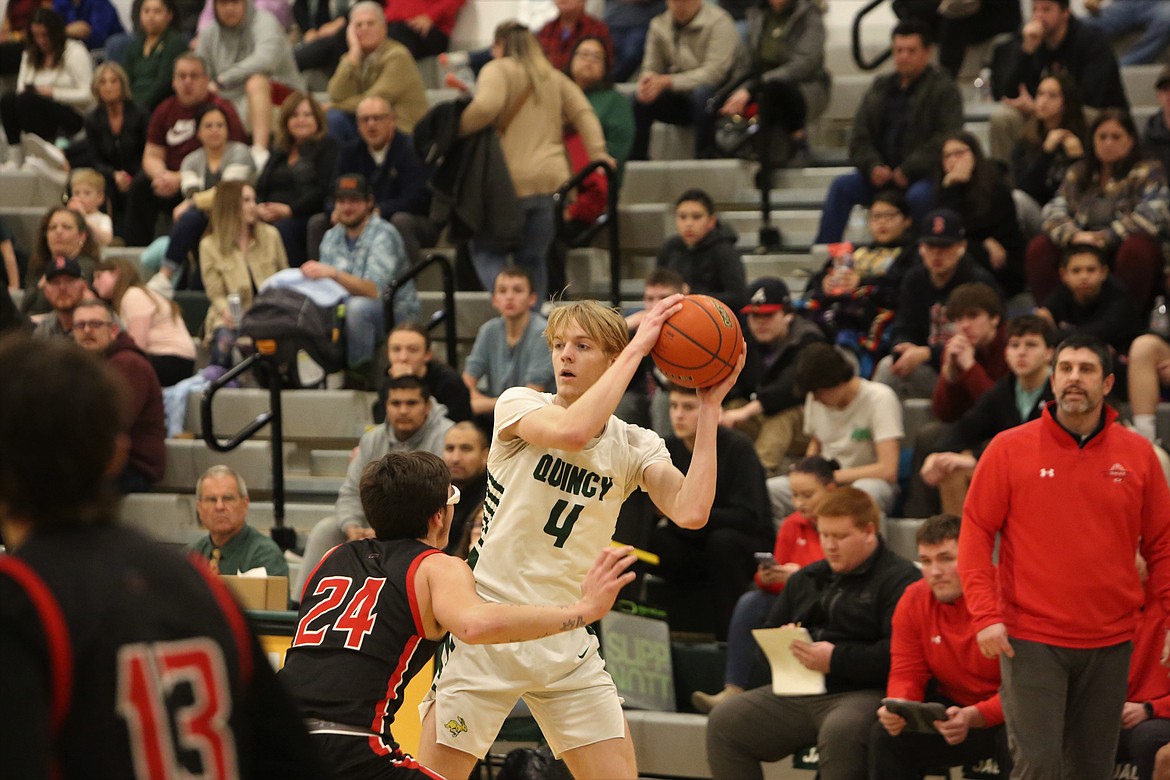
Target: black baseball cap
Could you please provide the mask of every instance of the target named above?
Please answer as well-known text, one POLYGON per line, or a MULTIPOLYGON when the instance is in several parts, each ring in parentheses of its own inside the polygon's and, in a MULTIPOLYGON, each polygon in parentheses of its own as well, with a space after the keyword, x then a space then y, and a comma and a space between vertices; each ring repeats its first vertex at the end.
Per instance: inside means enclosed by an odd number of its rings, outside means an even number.
POLYGON ((745 314, 751 313, 768 314, 786 309, 791 303, 790 291, 783 279, 772 277, 758 279, 749 289, 749 303, 739 311, 745 314))
POLYGON ((337 177, 334 198, 350 197, 365 199, 369 198, 372 193, 368 182, 363 175, 354 173, 348 173, 337 177))
POLYGON ((919 239, 921 243, 938 246, 949 246, 965 241, 965 230, 960 216, 953 210, 943 208, 929 212, 923 220, 923 228, 919 239))
POLYGON ((57 256, 51 260, 44 274, 46 281, 50 281, 59 276, 67 275, 76 278, 82 278, 83 274, 79 262, 75 259, 68 258, 61 256, 57 256))
POLYGON ((1165 65, 1160 71, 1155 82, 1155 88, 1161 90, 1170 84, 1170 65, 1165 65))

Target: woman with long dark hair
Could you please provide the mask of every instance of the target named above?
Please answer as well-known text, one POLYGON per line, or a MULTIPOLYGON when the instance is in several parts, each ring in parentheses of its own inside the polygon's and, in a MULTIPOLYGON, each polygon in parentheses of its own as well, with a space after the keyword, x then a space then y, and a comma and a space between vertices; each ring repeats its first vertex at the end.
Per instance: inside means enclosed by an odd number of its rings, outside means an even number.
POLYGON ((1030 202, 1027 207, 1028 213, 1034 213, 1035 229, 1033 234, 1039 230, 1040 210, 1055 196, 1071 165, 1084 157, 1085 149, 1086 126, 1078 87, 1066 73, 1046 76, 1039 83, 1034 100, 1035 106, 1033 116, 1025 125, 1020 138, 1013 150, 1011 168, 1016 188, 1028 196, 1030 202))
POLYGON ((64 206, 58 206, 49 209, 42 220, 31 256, 25 279, 25 293, 21 306, 22 311, 30 316, 49 312, 52 308, 44 296, 40 285, 45 272, 51 262, 58 257, 77 261, 87 283, 92 284, 95 265, 100 259, 100 249, 89 230, 82 213, 64 206))

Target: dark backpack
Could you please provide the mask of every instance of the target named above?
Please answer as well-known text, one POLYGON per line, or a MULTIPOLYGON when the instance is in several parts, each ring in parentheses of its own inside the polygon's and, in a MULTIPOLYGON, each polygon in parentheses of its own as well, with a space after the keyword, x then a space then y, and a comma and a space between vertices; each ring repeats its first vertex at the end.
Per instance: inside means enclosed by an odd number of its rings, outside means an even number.
POLYGON ((319 306, 305 295, 293 289, 281 287, 263 289, 256 295, 251 306, 241 320, 240 333, 252 338, 254 343, 263 340, 276 341, 275 359, 289 387, 299 387, 295 369, 297 353, 303 349, 327 374, 342 370, 346 367, 346 356, 343 335, 343 305, 328 307, 319 306))

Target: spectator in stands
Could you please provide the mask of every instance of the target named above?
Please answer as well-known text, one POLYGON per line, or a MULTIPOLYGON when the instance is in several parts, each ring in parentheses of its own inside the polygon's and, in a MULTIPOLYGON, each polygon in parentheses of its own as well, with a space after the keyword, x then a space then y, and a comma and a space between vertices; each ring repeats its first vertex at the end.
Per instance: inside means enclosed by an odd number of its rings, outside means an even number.
POLYGON ((310 217, 323 211, 329 185, 333 180, 338 151, 338 143, 328 135, 324 111, 310 93, 294 92, 283 101, 280 109, 273 152, 257 178, 258 217, 279 230, 291 266, 299 268, 307 259, 307 228, 310 217))
POLYGON ((793 491, 794 512, 784 519, 777 534, 771 560, 760 560, 754 577, 755 587, 742 595, 736 603, 728 628, 726 660, 723 689, 715 695, 696 690, 691 696, 691 703, 699 713, 707 713, 727 699, 744 692, 754 678, 753 667, 757 646, 751 631, 762 626, 789 577, 804 566, 824 558, 817 526, 817 508, 822 498, 837 487, 832 474, 840 465, 817 456, 803 458, 792 465, 788 473, 793 491))
POLYGON ((646 40, 651 20, 667 9, 664 0, 609 0, 605 5, 603 19, 607 24, 614 47, 614 62, 609 75, 615 83, 625 82, 638 71, 643 60, 646 40))
POLYGON ((69 177, 70 198, 67 203, 68 207, 82 214, 85 219, 87 227, 95 242, 100 247, 108 247, 113 237, 111 217, 100 210, 105 201, 105 179, 94 168, 73 168, 69 177))
POLYGON ((963 283, 978 282, 997 286, 991 274, 966 254, 965 231, 960 217, 952 211, 941 208, 927 215, 918 247, 922 262, 905 274, 900 286, 898 304, 891 336, 891 354, 880 360, 874 374, 874 380, 895 387, 901 397, 928 397, 936 384, 945 343, 954 331, 954 325, 945 318, 945 303, 953 290, 963 283))
MULTIPOLYGON (((716 438, 719 455, 713 505, 706 526, 697 530, 683 529, 668 521, 660 521, 651 532, 649 549, 661 559, 654 572, 671 583, 690 585, 703 584, 711 591, 714 608, 713 622, 716 641, 727 641, 729 625, 736 603, 750 584, 756 567, 752 554, 772 548, 774 533, 764 484, 765 473, 749 439, 742 433, 720 425, 716 438)), ((665 439, 666 447, 676 468, 685 475, 689 469, 695 445, 700 403, 695 390, 672 385, 669 389, 672 434, 665 439)))
POLYGON ((252 184, 256 177, 254 162, 246 144, 230 140, 228 118, 222 107, 215 104, 207 104, 196 118, 197 136, 201 145, 184 158, 180 167, 180 185, 183 199, 172 211, 173 223, 165 255, 164 266, 177 271, 187 264, 189 254, 197 249, 208 224, 208 214, 214 202, 216 189, 221 182, 236 181, 252 184))
POLYGON ((637 160, 648 160, 652 123, 658 121, 694 127, 694 157, 701 158, 711 155, 714 139, 714 120, 706 104, 729 75, 741 43, 732 17, 719 6, 698 0, 667 0, 667 11, 658 15, 651 21, 636 90, 634 95, 635 137, 631 158, 637 160))
POLYGON ((836 178, 830 186, 815 243, 830 243, 840 241, 854 205, 869 205, 878 190, 891 186, 904 192, 916 221, 921 219, 932 203, 933 182, 938 172, 942 143, 947 134, 960 129, 963 115, 961 98, 954 82, 948 75, 931 63, 934 51, 930 30, 918 20, 899 21, 892 33, 894 73, 878 76, 863 98, 854 118, 849 145, 850 161, 858 170, 836 178))
MULTIPOLYGON (((24 286, 25 292, 21 305, 21 312, 33 317, 58 308, 41 285, 42 276, 48 283, 51 270, 58 270, 57 258, 71 261, 69 267, 78 269, 76 276, 84 278, 83 288, 92 283, 95 264, 100 260, 100 250, 90 234, 83 216, 78 212, 63 206, 56 206, 47 211, 39 227, 37 242, 33 249, 26 274, 24 286)), ((62 331, 68 334, 68 326, 62 331)))
POLYGON ((10 290, 0 293, 0 335, 12 332, 31 332, 32 326, 28 319, 20 313, 12 299, 10 290))
POLYGON ((325 553, 337 545, 354 539, 373 538, 374 534, 366 519, 360 499, 359 490, 362 473, 366 465, 390 452, 426 451, 439 456, 443 455, 445 435, 454 423, 446 417, 446 408, 432 400, 424 382, 415 376, 403 376, 391 381, 386 406, 386 423, 371 429, 362 436, 347 469, 346 477, 339 491, 334 514, 318 522, 312 530, 306 543, 301 573, 292 594, 293 601, 298 601, 309 576, 325 553))
POLYGON ((124 238, 126 234, 127 196, 134 178, 141 168, 149 116, 130 97, 130 87, 126 73, 118 63, 104 62, 95 71, 92 89, 97 105, 85 118, 86 141, 78 154, 78 144, 74 144, 69 151, 70 162, 75 167, 89 166, 100 172, 106 181, 105 190, 109 212, 113 221, 115 234, 124 238))
MULTIPOLYGON (((266 12, 276 19, 283 33, 287 33, 293 19, 290 3, 285 0, 255 0, 254 4, 255 10, 266 12)), ((198 40, 207 30, 215 25, 217 19, 213 0, 206 0, 201 5, 201 9, 197 15, 196 34, 191 35, 194 41, 192 48, 197 48, 198 40)), ((197 0, 187 0, 187 2, 197 2, 197 0)))
MULTIPOLYGON (((365 176, 373 192, 379 215, 397 228, 402 237, 410 264, 417 263, 421 257, 421 247, 432 246, 438 237, 437 227, 428 217, 431 199, 427 184, 428 173, 416 152, 411 135, 398 131, 395 111, 385 97, 371 96, 363 99, 357 106, 356 115, 360 139, 341 146, 336 163, 336 175, 343 173, 357 173, 365 176)), ((315 256, 322 235, 331 223, 336 224, 338 215, 332 194, 325 201, 325 214, 309 219, 309 253, 315 256)))
MULTIPOLYGON (((585 11, 585 0, 553 0, 558 12, 556 17, 546 23, 535 35, 546 57, 555 69, 566 71, 570 65, 571 57, 579 42, 587 37, 595 38, 603 43, 607 59, 613 60, 613 47, 608 27, 604 21, 592 16, 585 11)), ((608 68, 603 74, 608 73, 608 68)))
POLYGON ((1166 175, 1158 162, 1143 158, 1134 122, 1127 112, 1106 108, 1091 125, 1091 142, 1084 159, 1070 168, 1056 197, 1043 210, 1043 233, 1030 242, 1027 252, 1028 286, 1037 301, 1045 301, 1058 285, 1058 270, 1063 250, 1074 244, 1097 245, 1111 260, 1112 271, 1126 289, 1133 309, 1148 312, 1163 262, 1161 237, 1170 225, 1166 175))
POLYGON ((868 378, 872 375, 877 362, 889 348, 890 330, 897 304, 899 287, 905 274, 921 261, 914 238, 912 215, 904 194, 897 189, 885 189, 875 195, 868 213, 868 222, 872 243, 855 247, 848 245, 830 250, 830 257, 822 268, 808 280, 801 305, 805 316, 825 332, 832 342, 853 352, 859 363, 859 375, 868 378))
POLYGON ((763 777, 760 761, 776 761, 816 741, 823 773, 832 767, 834 778, 864 778, 867 761, 867 737, 886 684, 890 663, 891 619, 904 589, 921 576, 916 568, 888 548, 879 533, 881 513, 870 496, 855 488, 842 487, 824 496, 818 507, 818 530, 827 560, 815 562, 792 574, 764 623, 769 627, 796 623, 810 631, 812 642, 792 642, 793 655, 806 668, 824 673, 827 694, 800 696, 776 696, 768 684, 730 698, 712 710, 707 725, 707 754, 714 780, 755 780, 763 777))
POLYGON ((541 392, 553 390, 555 383, 544 332, 547 320, 532 308, 536 300, 531 278, 526 269, 516 266, 507 266, 499 272, 492 286, 491 307, 500 314, 480 327, 463 371, 463 380, 470 393, 472 412, 477 415, 492 415, 498 395, 510 387, 525 386, 541 392))
POLYGON ((239 323, 235 321, 228 299, 229 295, 239 295, 242 313, 250 309, 256 289, 275 273, 287 267, 286 255, 277 230, 257 219, 255 193, 251 186, 241 182, 225 182, 218 187, 210 215, 208 231, 200 243, 199 254, 202 281, 209 301, 209 306, 203 329, 205 343, 210 346, 210 364, 230 369, 239 323))
POLYGON ((446 407, 448 417, 455 422, 470 420, 472 416, 469 391, 459 372, 444 362, 434 358, 430 334, 426 327, 416 322, 403 322, 395 325, 387 337, 387 353, 389 364, 386 375, 379 388, 378 398, 375 402, 373 412, 374 422, 380 424, 385 420, 385 402, 390 382, 400 376, 409 375, 417 376, 425 382, 433 398, 446 407))
POLYGON ((613 66, 612 48, 604 38, 586 35, 577 40, 567 64, 564 69, 577 86, 581 88, 592 106, 602 128, 608 153, 617 163, 618 180, 620 181, 626 162, 630 157, 634 136, 634 121, 632 108, 629 99, 614 88, 609 76, 613 66))
POLYGON ((477 510, 481 511, 486 496, 487 482, 487 461, 489 450, 488 437, 481 428, 468 420, 456 423, 446 431, 442 458, 450 470, 452 482, 460 490, 461 499, 454 512, 447 546, 443 550, 455 556, 467 536, 468 526, 477 510))
POLYGON ((3 273, 3 287, 11 294, 21 289, 21 282, 15 249, 11 234, 2 221, 0 221, 0 269, 3 273))
MULTIPOLYGON (((475 95, 460 116, 459 137, 465 137, 492 125, 500 132, 504 158, 520 203, 520 238, 512 260, 529 271, 538 302, 548 296, 546 260, 554 235, 554 204, 551 196, 570 175, 564 151, 563 128, 566 123, 578 129, 590 159, 611 162, 597 118, 584 94, 567 76, 551 67, 534 37, 524 26, 507 22, 497 29, 496 42, 500 56, 485 65, 480 72, 475 95)), ((507 262, 509 251, 497 238, 481 233, 470 240, 472 259, 483 288, 488 289, 507 262)))
POLYGON ((1085 0, 1085 9, 1089 14, 1082 19, 1086 26, 1096 28, 1108 38, 1115 40, 1130 33, 1141 32, 1140 38, 1126 47, 1120 58, 1120 66, 1160 63, 1170 40, 1170 7, 1156 0, 1112 0, 1108 3, 1101 0, 1085 0))
POLYGON ((267 11, 256 9, 252 0, 214 0, 215 22, 200 32, 196 50, 207 62, 211 70, 213 90, 231 102, 239 115, 251 129, 253 154, 259 169, 267 162, 270 139, 273 103, 280 104, 290 90, 304 90, 305 84, 293 58, 291 45, 280 22, 267 11))
POLYGON ((941 501, 941 511, 960 514, 979 451, 998 433, 1039 417, 1048 401, 1052 400, 1052 390, 1048 379, 1056 340, 1053 329, 1044 319, 1033 315, 1024 315, 1010 320, 1007 327, 1008 338, 1004 353, 1010 373, 1002 377, 966 412, 933 443, 934 452, 926 455, 919 472, 921 483, 912 478, 905 509, 907 516, 927 515, 938 502, 926 487, 937 489, 937 499, 941 501))
POLYGON ((1117 413, 1103 402, 1114 381, 1109 348, 1089 335, 1076 334, 1057 347, 1051 382, 1055 399, 1041 418, 998 435, 982 454, 964 506, 959 549, 960 576, 980 649, 987 658, 999 658, 1002 674, 1001 692, 1016 774, 1025 778, 1072 771, 1086 777, 1108 777, 1113 773, 1118 740, 1117 722, 1123 718, 1128 667, 1144 592, 1133 559, 1138 550, 1150 565, 1154 590, 1165 605, 1170 583, 1165 568, 1170 562, 1170 490, 1158 459, 1149 443, 1117 423, 1117 413), (998 565, 992 558, 998 545, 998 565))
MULTIPOLYGON (((32 15, 43 4, 38 0, 14 0, 6 4, 3 18, 0 22, 0 76, 10 77, 17 74, 25 45, 29 23, 32 15)), ((639 62, 641 54, 639 50, 639 62)))
MULTIPOLYGON (((1018 0, 990 0, 974 5, 975 10, 969 15, 958 18, 950 18, 940 13, 937 17, 939 65, 954 78, 959 77, 968 49, 978 43, 991 41, 1006 33, 1012 33, 1021 26, 1021 9, 1018 0)), ((979 52, 985 56, 987 52, 979 52)))
POLYGON ((1032 3, 1032 16, 1015 39, 997 47, 994 58, 992 92, 1001 103, 991 114, 990 157, 1007 163, 1025 121, 1035 112, 1034 96, 1043 77, 1052 73, 1067 72, 1078 87, 1084 105, 1096 109, 1112 107, 1128 110, 1129 106, 1115 53, 1102 33, 1085 24, 1071 13, 1068 0, 1041 0, 1032 3))
POLYGON ((51 259, 43 274, 43 285, 39 288, 51 309, 39 321, 33 334, 35 338, 44 339, 59 337, 71 338, 74 310, 85 299, 93 296, 82 274, 82 268, 76 260, 59 257, 51 259))
POLYGON ((409 133, 428 108, 424 85, 417 66, 408 49, 401 43, 388 37, 382 4, 365 0, 353 6, 345 37, 348 48, 341 57, 328 86, 330 106, 327 117, 329 133, 340 142, 347 143, 358 139, 358 129, 354 116, 363 98, 377 96, 386 100, 393 106, 403 132, 409 133))
MULTIPOLYGON (((375 202, 368 181, 359 174, 345 174, 338 178, 334 191, 339 218, 338 223, 326 233, 322 242, 319 261, 307 261, 300 268, 307 279, 329 278, 343 286, 349 295, 346 302, 346 350, 350 368, 355 371, 369 372, 376 348, 385 335, 383 294, 388 286, 409 267, 401 237, 394 227, 375 213, 375 202)), ((419 301, 413 280, 398 288, 393 296, 395 321, 413 321, 419 317, 419 301)))
MULTIPOLYGON (((725 100, 719 110, 724 115, 745 115, 749 103, 756 102, 763 133, 771 133, 778 128, 787 140, 788 156, 808 148, 805 130, 807 122, 819 116, 828 104, 830 77, 824 66, 825 30, 823 5, 816 0, 769 0, 765 3, 754 4, 746 9, 747 39, 750 63, 743 57, 731 79, 740 84, 725 100)), ((761 169, 771 171, 773 165, 782 165, 788 160, 781 150, 773 150, 773 143, 761 143, 759 147, 761 169)))
POLYGON ((175 61, 187 48, 187 39, 178 28, 175 0, 142 0, 138 12, 139 27, 130 38, 125 52, 124 63, 130 84, 130 93, 134 102, 150 112, 172 94, 171 77, 175 61))
POLYGON ((90 107, 93 98, 91 90, 93 65, 83 43, 67 39, 60 16, 43 6, 33 13, 14 91, 0 96, 0 115, 9 148, 8 165, 16 168, 26 161, 22 139, 36 157, 29 156, 30 165, 43 171, 48 160, 48 171, 56 171, 62 187, 65 183, 60 172, 65 166, 65 156, 53 145, 59 136, 72 136, 84 127, 83 113, 90 107))
POLYGON ((257 568, 264 568, 268 576, 288 576, 288 566, 280 549, 274 541, 247 523, 250 502, 245 481, 239 473, 226 465, 216 465, 209 468, 198 480, 195 493, 199 522, 209 533, 187 547, 191 552, 206 560, 213 574, 234 575, 257 568))
POLYGON ((389 37, 405 45, 416 60, 438 55, 448 50, 451 35, 464 0, 397 0, 387 4, 385 13, 389 37))
MULTIPOLYGON (((197 135, 196 119, 206 103, 213 103, 223 108, 228 119, 229 137, 232 141, 246 142, 245 132, 233 107, 220 96, 210 93, 207 66, 201 57, 193 53, 184 53, 177 58, 174 65, 172 83, 175 95, 163 101, 151 116, 139 174, 134 177, 128 193, 128 213, 125 239, 128 246, 145 246, 155 238, 155 225, 160 211, 165 208, 168 214, 182 199, 180 188, 180 168, 183 158, 201 145, 197 135)), ((161 279, 170 282, 174 270, 163 267, 161 279)), ((152 279, 152 284, 165 285, 152 279)))
MULTIPOLYGON (((897 481, 900 446, 904 436, 901 401, 889 387, 856 376, 854 367, 841 351, 827 344, 810 344, 798 357, 795 372, 796 386, 807 393, 803 413, 803 432, 810 440, 806 455, 817 455, 837 461, 842 466, 833 475, 837 485, 850 485, 871 495, 882 512, 891 513, 898 493, 897 481)), ((770 478, 767 483, 774 518, 778 520, 793 511, 792 487, 788 475, 770 478)))
POLYGON ((88 50, 102 49, 106 41, 111 35, 122 33, 124 29, 115 8, 109 0, 53 0, 52 9, 62 20, 66 34, 69 38, 81 41, 88 50))
POLYGON ((733 309, 740 309, 746 302, 746 281, 743 262, 735 247, 737 237, 734 229, 719 221, 712 198, 704 190, 693 188, 683 192, 675 201, 675 223, 678 234, 667 239, 659 249, 656 260, 656 267, 667 267, 678 272, 687 283, 692 293, 710 295, 719 299, 733 309))
POLYGON ((795 383, 795 368, 801 354, 811 344, 824 341, 824 336, 817 327, 794 311, 787 284, 781 279, 765 277, 752 284, 748 304, 739 312, 747 316, 746 361, 720 420, 720 426, 739 428, 754 441, 757 454, 769 478, 782 474, 789 456, 802 454, 808 442, 802 436, 802 397, 795 383))
POLYGON ((888 697, 916 702, 929 701, 946 705, 946 718, 935 721, 936 735, 906 730, 907 721, 884 706, 878 708, 878 719, 869 732, 869 780, 918 780, 927 769, 965 765, 994 757, 1002 778, 1010 774, 1012 764, 999 694, 1000 673, 997 661, 984 657, 972 638, 975 628, 963 597, 957 558, 960 518, 955 515, 935 515, 920 526, 915 537, 924 578, 908 586, 894 611, 892 626, 889 680, 886 688, 888 697))
POLYGON ((196 348, 176 303, 145 287, 139 274, 136 264, 126 258, 106 259, 97 264, 94 276, 94 289, 98 296, 109 303, 115 309, 122 327, 149 359, 161 386, 168 387, 192 375, 195 370, 196 348))
POLYGON ((1025 240, 1018 222, 1010 183, 1000 166, 985 157, 977 138, 965 129, 950 134, 944 139, 941 163, 941 175, 936 196, 936 207, 950 209, 958 213, 965 225, 968 255, 985 267, 997 281, 1005 296, 1009 298, 1023 292, 1025 284, 1024 265, 1025 240))
POLYGON ((1021 135, 1012 152, 1011 171, 1016 188, 1015 196, 1021 224, 1026 236, 1030 238, 1040 231, 1042 207, 1054 198, 1070 166, 1084 156, 1085 120, 1078 89, 1067 72, 1044 77, 1037 86, 1033 115, 1025 124, 1021 135), (1019 205, 1019 193, 1027 194, 1028 204, 1022 209, 1019 205))
POLYGON ((1003 323, 1004 309, 1002 300, 995 289, 983 283, 968 283, 957 286, 948 296, 946 304, 946 319, 954 325, 954 332, 946 341, 943 347, 939 377, 932 394, 932 411, 935 418, 946 423, 953 422, 969 409, 1001 378, 1010 373, 1004 351, 1008 336, 1003 323))
POLYGON ((1164 170, 1170 171, 1170 64, 1160 71, 1155 83, 1155 88, 1158 110, 1151 114, 1144 129, 1143 143, 1148 155, 1161 163, 1164 170))
MULTIPOLYGON (((335 0, 331 2, 313 2, 309 0, 295 0, 291 5, 295 24, 301 32, 301 37, 294 47, 294 57, 300 71, 318 70, 327 76, 332 76, 340 59, 347 51, 349 0, 335 0)), ((384 13, 379 5, 379 14, 384 13)))
POLYGON ((1137 768, 1139 780, 1150 780, 1154 777, 1155 753, 1170 741, 1170 682, 1161 661, 1165 632, 1166 612, 1157 593, 1151 585, 1145 561, 1139 555, 1137 559, 1138 569, 1146 593, 1141 615, 1133 642, 1133 649, 1128 680, 1126 701, 1122 710, 1121 753, 1127 755, 1137 768))
POLYGON ((1132 342, 1142 328, 1127 291, 1109 272, 1104 251, 1100 247, 1092 245, 1072 245, 1064 252, 1060 269, 1060 284, 1036 312, 1055 327, 1061 339, 1075 333, 1086 333, 1094 336, 1114 349, 1118 355, 1126 355, 1132 342))
POLYGON ((146 492, 164 476, 166 455, 165 439, 166 433, 161 387, 149 361, 127 333, 122 331, 108 305, 98 300, 83 300, 73 309, 70 330, 72 337, 82 348, 98 354, 123 377, 125 419, 129 438, 127 459, 123 469, 113 480, 120 494, 146 492))
MULTIPOLYGON (((642 361, 630 382, 614 415, 623 421, 651 429, 664 438, 672 433, 669 415, 669 395, 666 391, 668 381, 655 364, 651 357, 647 356, 642 361)), ((642 295, 642 308, 624 317, 631 337, 635 334, 645 316, 657 302, 672 295, 689 293, 689 288, 679 273, 667 268, 656 267, 647 274, 642 295)))

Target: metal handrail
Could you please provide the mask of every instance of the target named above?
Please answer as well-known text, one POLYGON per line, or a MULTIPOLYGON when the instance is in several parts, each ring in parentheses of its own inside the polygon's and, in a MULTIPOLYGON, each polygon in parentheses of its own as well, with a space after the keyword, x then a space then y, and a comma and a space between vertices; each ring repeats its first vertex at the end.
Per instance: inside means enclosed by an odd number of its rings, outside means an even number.
POLYGON ((282 384, 279 367, 274 359, 275 342, 257 341, 255 352, 214 380, 204 389, 201 401, 202 438, 210 449, 217 452, 231 451, 253 436, 265 426, 271 424, 272 432, 270 443, 273 485, 273 509, 275 526, 271 531, 272 539, 284 550, 295 547, 296 539, 295 529, 285 526, 285 494, 283 460, 283 423, 281 397, 282 384), (270 377, 269 382, 270 410, 263 412, 227 440, 221 441, 216 435, 213 420, 213 400, 216 393, 238 376, 262 361, 267 363, 270 377))
POLYGON ((391 330, 395 324, 394 311, 394 295, 400 287, 413 279, 429 266, 435 264, 439 266, 443 279, 444 305, 442 310, 436 312, 426 326, 428 330, 443 322, 445 328, 445 336, 448 366, 456 367, 458 358, 456 341, 457 335, 455 287, 454 273, 450 261, 442 254, 432 253, 399 276, 392 280, 385 290, 383 300, 386 331, 391 330))
POLYGON ((872 0, 858 11, 854 18, 852 26, 852 55, 857 66, 861 69, 867 71, 874 70, 883 64, 891 56, 892 50, 888 47, 873 60, 868 60, 864 57, 861 46, 861 28, 862 18, 887 0, 872 0))
POLYGON ((554 206, 555 231, 558 236, 562 233, 564 225, 564 205, 570 191, 576 188, 598 168, 603 169, 607 182, 607 204, 605 213, 586 231, 576 245, 581 246, 589 242, 600 230, 609 229, 610 279, 610 296, 612 305, 616 308, 621 306, 621 272, 618 197, 617 170, 605 160, 594 160, 571 177, 553 194, 554 206))

